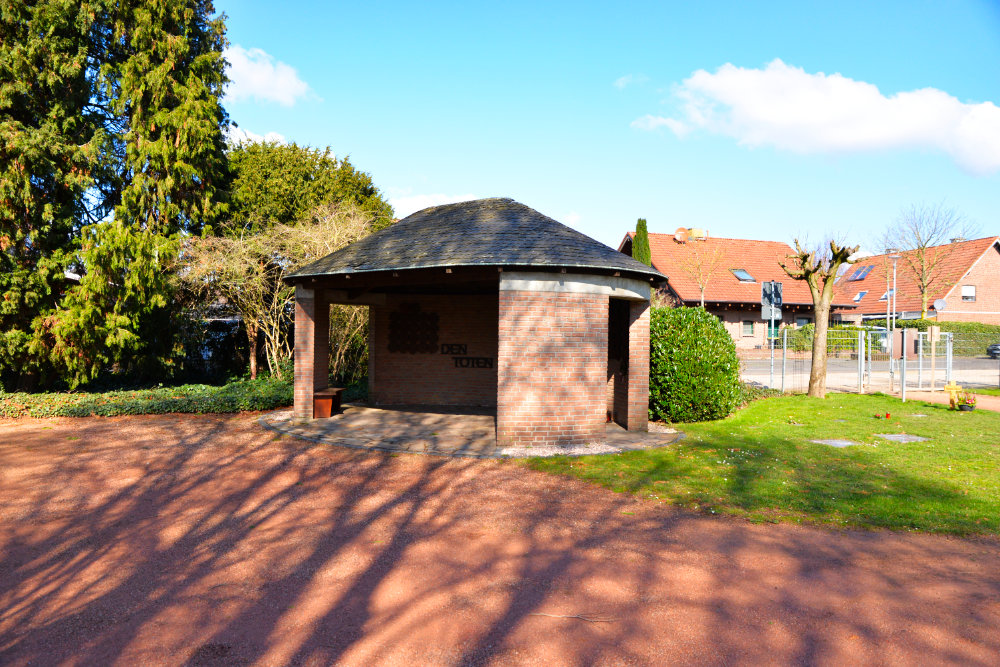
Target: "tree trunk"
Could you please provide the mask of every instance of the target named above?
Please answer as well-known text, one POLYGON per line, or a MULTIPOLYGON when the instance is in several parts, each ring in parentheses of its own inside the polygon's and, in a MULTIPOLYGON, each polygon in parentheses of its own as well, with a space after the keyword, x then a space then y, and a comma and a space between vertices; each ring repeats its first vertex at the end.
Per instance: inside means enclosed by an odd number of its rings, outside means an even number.
POLYGON ((812 360, 808 390, 808 396, 820 398, 825 398, 826 390, 827 360, 827 343, 830 307, 830 299, 824 294, 814 306, 815 325, 812 349, 812 360))
POLYGON ((701 307, 704 308, 704 288, 701 288, 701 307))
POLYGON ((928 290, 923 290, 921 297, 921 320, 926 319, 928 310, 929 292, 928 290))
POLYGON ((258 355, 258 333, 256 328, 246 324, 246 330, 248 338, 249 350, 250 375, 252 380, 256 380, 258 373, 258 365, 257 361, 258 355))

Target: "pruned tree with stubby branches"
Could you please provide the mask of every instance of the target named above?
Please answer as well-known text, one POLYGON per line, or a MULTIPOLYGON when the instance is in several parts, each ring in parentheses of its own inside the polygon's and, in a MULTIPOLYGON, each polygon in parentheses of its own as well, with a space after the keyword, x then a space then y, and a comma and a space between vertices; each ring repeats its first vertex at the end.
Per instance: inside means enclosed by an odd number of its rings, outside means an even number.
POLYGON ((795 239, 795 254, 788 257, 791 261, 780 265, 790 278, 805 281, 809 288, 813 302, 815 328, 812 346, 812 359, 808 391, 809 396, 825 399, 826 389, 827 359, 827 337, 830 311, 834 290, 834 286, 841 266, 853 263, 851 256, 858 250, 859 246, 849 247, 830 240, 828 249, 812 250, 804 248, 798 239, 795 239))

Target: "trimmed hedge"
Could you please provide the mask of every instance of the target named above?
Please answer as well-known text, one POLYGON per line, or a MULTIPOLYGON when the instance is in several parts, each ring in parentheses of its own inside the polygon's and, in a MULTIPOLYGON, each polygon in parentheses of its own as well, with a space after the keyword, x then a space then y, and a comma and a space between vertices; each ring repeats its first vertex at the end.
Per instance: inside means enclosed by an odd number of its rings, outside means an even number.
POLYGON ((732 413, 741 402, 741 385, 739 379, 739 362, 733 340, 719 319, 700 308, 653 308, 650 319, 650 352, 649 413, 651 419, 660 421, 687 422, 721 419, 732 413))
POLYGON ((292 384, 267 377, 253 381, 247 380, 236 381, 222 386, 188 385, 129 391, 113 391, 98 393, 16 393, 0 394, 0 417, 44 417, 61 416, 72 417, 178 413, 227 413, 268 410, 291 405, 293 398, 292 384))
MULTIPOLYGON (((929 326, 936 325, 940 326, 942 332, 974 334, 989 334, 996 335, 1000 340, 1000 325, 988 324, 976 322, 950 321, 941 321, 922 319, 906 320, 896 319, 896 329, 906 328, 926 331, 929 326)), ((865 320, 864 326, 886 327, 886 322, 884 318, 875 320, 865 320)))
POLYGON ((773 389, 754 382, 741 382, 740 387, 739 406, 743 407, 754 401, 766 398, 781 396, 782 394, 781 389, 773 389))

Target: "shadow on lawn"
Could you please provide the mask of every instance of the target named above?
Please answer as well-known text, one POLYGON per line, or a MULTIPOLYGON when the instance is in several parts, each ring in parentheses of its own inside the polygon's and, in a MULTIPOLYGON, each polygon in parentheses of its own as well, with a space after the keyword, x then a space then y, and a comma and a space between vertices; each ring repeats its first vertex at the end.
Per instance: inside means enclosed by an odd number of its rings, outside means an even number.
MULTIPOLYGON (((700 449, 711 453, 712 462, 723 460, 730 465, 720 488, 718 476, 705 469, 691 470, 697 455, 679 460, 652 451, 646 457, 652 464, 626 488, 634 493, 653 489, 657 480, 696 486, 692 499, 705 507, 732 507, 758 518, 783 514, 800 516, 805 521, 844 523, 851 526, 902 529, 919 528, 925 530, 972 534, 996 530, 997 526, 981 518, 979 523, 962 512, 969 498, 955 483, 906 473, 880 458, 869 457, 869 445, 840 448, 789 439, 769 437, 750 439, 739 438, 697 443, 682 442, 679 448, 700 449), (680 479, 685 476, 704 480, 703 484, 680 479), (927 519, 928 512, 934 512, 934 519, 927 519)), ((878 447, 892 447, 893 443, 884 441, 878 447)))
POLYGON ((123 432, 120 421, 90 420, 43 430, 44 421, 17 427, 18 445, 0 448, 0 470, 6 471, 0 501, 0 663, 305 664, 404 662, 454 664, 519 661, 648 663, 681 656, 710 662, 755 661, 809 662, 839 657, 847 635, 876 652, 892 642, 929 661, 970 661, 985 651, 1000 655, 1000 639, 993 632, 1000 593, 996 557, 974 565, 945 541, 901 542, 901 538, 757 527, 693 516, 503 463, 345 453, 272 436, 232 419, 143 419, 147 427, 123 432), (539 617, 533 614, 588 614, 615 619, 609 624, 539 617), (852 596, 863 596, 872 613, 859 613, 852 596), (949 584, 947 596, 932 584, 949 584))

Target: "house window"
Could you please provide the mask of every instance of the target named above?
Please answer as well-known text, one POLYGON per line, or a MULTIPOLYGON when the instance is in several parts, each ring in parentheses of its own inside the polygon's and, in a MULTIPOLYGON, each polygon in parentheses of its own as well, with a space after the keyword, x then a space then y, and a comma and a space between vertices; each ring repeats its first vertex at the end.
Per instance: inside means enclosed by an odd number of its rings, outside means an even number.
POLYGON ((807 317, 800 316, 795 318, 795 324, 796 328, 800 328, 805 326, 811 323, 811 318, 807 317))
POLYGON ((854 297, 853 301, 856 303, 865 297, 864 296, 869 292, 867 291, 861 291, 854 297))
POLYGON ((962 285, 962 301, 967 302, 976 302, 976 285, 962 285))
POLYGON ((744 320, 742 324, 742 335, 745 337, 752 337, 754 334, 754 321, 750 320, 744 320))
POLYGON ((731 272, 737 277, 740 282, 746 282, 751 283, 756 282, 753 276, 749 272, 744 269, 731 269, 731 272))
POLYGON ((885 301, 889 298, 893 296, 894 289, 890 289, 884 293, 879 299, 879 301, 885 301))

